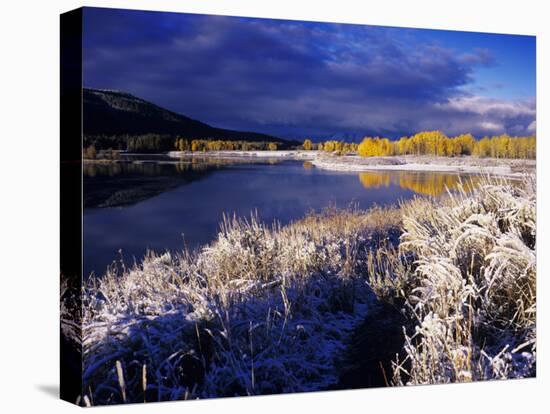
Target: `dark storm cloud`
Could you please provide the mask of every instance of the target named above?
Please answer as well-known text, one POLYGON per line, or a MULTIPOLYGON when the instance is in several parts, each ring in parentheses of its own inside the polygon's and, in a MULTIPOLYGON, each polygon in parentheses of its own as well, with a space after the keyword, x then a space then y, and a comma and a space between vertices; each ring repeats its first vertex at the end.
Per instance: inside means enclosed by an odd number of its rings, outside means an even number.
POLYGON ((176 14, 87 9, 85 13, 84 61, 85 85, 92 87, 121 89, 175 111, 218 126, 272 133, 282 136, 305 135, 320 136, 372 133, 396 136, 422 129, 442 129, 449 133, 471 131, 475 133, 504 132, 511 128, 524 133, 534 120, 534 105, 513 103, 514 111, 506 110, 492 102, 492 109, 481 111, 482 102, 464 92, 463 87, 471 83, 475 68, 495 64, 491 51, 475 48, 464 53, 430 42, 417 42, 414 30, 362 26, 176 14))

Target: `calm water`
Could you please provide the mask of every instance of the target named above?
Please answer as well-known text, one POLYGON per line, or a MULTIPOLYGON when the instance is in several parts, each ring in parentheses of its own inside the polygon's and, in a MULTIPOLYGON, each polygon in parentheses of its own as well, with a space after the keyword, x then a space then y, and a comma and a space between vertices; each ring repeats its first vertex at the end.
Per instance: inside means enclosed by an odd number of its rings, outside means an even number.
POLYGON ((345 207, 355 202, 363 210, 375 204, 388 205, 418 195, 440 195, 447 185, 452 188, 458 181, 458 175, 448 174, 398 172, 372 173, 340 173, 311 168, 311 164, 295 161, 284 161, 275 163, 230 165, 195 162, 164 162, 156 160, 154 162, 102 165, 86 165, 84 171, 85 210, 84 215, 84 273, 103 273, 108 265, 122 256, 126 264, 141 259, 148 248, 159 252, 181 250, 186 246, 192 249, 212 241, 216 236, 223 213, 247 216, 256 210, 260 220, 270 223, 277 219, 284 224, 302 217, 311 210, 319 211, 330 205, 345 207))

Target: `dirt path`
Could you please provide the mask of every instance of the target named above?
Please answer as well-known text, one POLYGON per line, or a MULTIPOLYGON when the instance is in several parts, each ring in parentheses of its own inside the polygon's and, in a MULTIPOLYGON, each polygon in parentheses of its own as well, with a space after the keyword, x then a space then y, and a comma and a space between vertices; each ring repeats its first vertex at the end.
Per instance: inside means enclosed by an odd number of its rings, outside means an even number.
POLYGON ((352 337, 349 348, 340 365, 339 382, 334 389, 352 389, 387 386, 392 376, 391 361, 395 360, 396 354, 401 353, 404 339, 402 326, 406 324, 406 319, 392 306, 382 302, 378 301, 373 303, 365 320, 356 330, 352 337))

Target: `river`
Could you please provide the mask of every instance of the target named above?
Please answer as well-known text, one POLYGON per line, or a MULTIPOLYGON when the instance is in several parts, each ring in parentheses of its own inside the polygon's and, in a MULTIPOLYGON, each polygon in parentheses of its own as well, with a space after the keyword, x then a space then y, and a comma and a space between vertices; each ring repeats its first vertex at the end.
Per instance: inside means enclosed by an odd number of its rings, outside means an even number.
POLYGON ((343 208, 352 205, 362 209, 377 205, 388 206, 416 196, 437 196, 458 184, 459 176, 455 174, 395 171, 387 172, 345 173, 316 169, 307 161, 284 161, 242 162, 201 159, 170 160, 164 157, 143 156, 130 158, 121 163, 84 164, 83 268, 85 277, 91 273, 102 274, 111 263, 122 259, 127 266, 140 261, 149 248, 158 252, 194 249, 215 240, 223 214, 246 216, 256 213, 261 220, 267 223, 278 221, 283 224, 299 219, 309 212, 318 212, 330 206, 343 208))

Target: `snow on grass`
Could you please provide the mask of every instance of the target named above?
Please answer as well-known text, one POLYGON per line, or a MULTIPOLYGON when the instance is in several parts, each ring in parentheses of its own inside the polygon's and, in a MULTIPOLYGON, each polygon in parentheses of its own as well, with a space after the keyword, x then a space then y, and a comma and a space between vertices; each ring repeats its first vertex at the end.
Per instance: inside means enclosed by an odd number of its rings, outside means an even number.
POLYGON ((220 158, 265 158, 276 159, 281 158, 286 159, 309 160, 316 158, 316 151, 288 150, 281 150, 271 151, 267 150, 263 151, 243 151, 235 150, 233 151, 215 151, 201 152, 179 151, 169 151, 168 156, 175 158, 190 156, 220 158))
POLYGON ((512 177, 521 177, 526 171, 534 171, 535 165, 534 160, 509 160, 485 159, 470 157, 459 157, 455 158, 443 157, 416 156, 392 157, 370 157, 348 156, 318 156, 311 162, 315 167, 328 170, 354 172, 379 171, 416 171, 449 172, 472 174, 487 174, 512 177))
POLYGON ((254 216, 249 219, 228 218, 222 223, 217 241, 194 253, 156 255, 151 253, 140 265, 117 274, 114 269, 99 278, 90 280, 84 291, 83 329, 84 393, 94 405, 103 404, 322 390, 332 387, 338 380, 336 362, 353 330, 364 318, 372 296, 363 277, 367 251, 386 238, 390 227, 398 228, 399 216, 396 210, 380 209, 365 212, 350 210, 329 210, 285 227, 263 225, 254 216))
POLYGON ((487 174, 520 178, 525 172, 534 172, 536 164, 535 160, 503 159, 480 158, 474 157, 451 157, 419 156, 409 155, 405 156, 361 157, 357 155, 339 155, 316 151, 290 150, 282 151, 225 151, 191 152, 172 151, 167 154, 172 158, 193 157, 203 157, 215 159, 231 159, 235 160, 256 159, 260 160, 273 159, 306 160, 311 161, 312 165, 320 169, 349 172, 386 171, 416 171, 449 172, 472 174, 487 174))
MULTIPOLYGON (((469 182, 467 191, 454 191, 444 198, 419 198, 403 204, 399 209, 329 210, 283 227, 263 225, 257 219, 225 218, 215 242, 193 253, 148 255, 141 264, 118 272, 114 266, 104 276, 87 280, 82 296, 82 340, 74 341, 83 347, 83 394, 79 400, 93 405, 322 390, 332 388, 339 379, 336 364, 352 334, 364 319, 375 292, 378 297, 403 309, 414 329, 403 336, 405 359, 393 361, 393 384, 426 384, 534 376, 536 367, 536 265, 535 186, 533 177, 525 177, 521 185, 493 177, 469 182)), ((63 330, 78 337, 79 322, 63 330)), ((69 302, 62 309, 75 309, 69 302)))
POLYGON ((504 179, 488 178, 470 185, 475 191, 460 191, 440 200, 418 200, 403 206, 403 232, 398 249, 380 249, 369 257, 370 284, 380 297, 390 301, 401 301, 405 311, 416 326, 414 333, 405 337, 406 360, 394 362, 394 384, 428 384, 482 380, 532 377, 536 373, 536 186, 533 176, 525 176, 520 186, 504 179))

